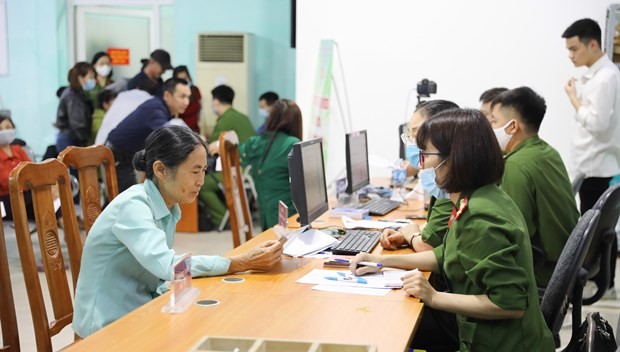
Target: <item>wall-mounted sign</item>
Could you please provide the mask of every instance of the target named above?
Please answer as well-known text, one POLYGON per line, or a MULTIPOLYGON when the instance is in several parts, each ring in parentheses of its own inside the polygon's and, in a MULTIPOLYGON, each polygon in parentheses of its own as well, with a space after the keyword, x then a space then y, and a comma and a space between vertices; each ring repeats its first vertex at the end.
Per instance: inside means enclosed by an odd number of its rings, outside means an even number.
POLYGON ((111 65, 129 65, 130 62, 129 57, 129 49, 117 48, 108 48, 108 50, 107 51, 111 61, 111 65))

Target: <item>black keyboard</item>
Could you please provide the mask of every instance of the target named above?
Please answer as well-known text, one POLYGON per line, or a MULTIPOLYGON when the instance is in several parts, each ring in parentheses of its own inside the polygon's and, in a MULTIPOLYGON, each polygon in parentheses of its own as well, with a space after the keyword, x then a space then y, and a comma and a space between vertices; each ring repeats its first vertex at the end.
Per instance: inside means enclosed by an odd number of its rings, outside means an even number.
POLYGON ((346 235, 342 238, 340 243, 332 247, 331 250, 333 254, 342 255, 355 255, 361 252, 370 252, 375 247, 379 240, 380 232, 375 231, 357 230, 347 230, 346 235))
POLYGON ((372 215, 383 216, 399 207, 401 204, 401 202, 392 200, 385 198, 377 198, 369 201, 365 203, 363 203, 358 207, 361 209, 368 209, 371 216, 372 215))

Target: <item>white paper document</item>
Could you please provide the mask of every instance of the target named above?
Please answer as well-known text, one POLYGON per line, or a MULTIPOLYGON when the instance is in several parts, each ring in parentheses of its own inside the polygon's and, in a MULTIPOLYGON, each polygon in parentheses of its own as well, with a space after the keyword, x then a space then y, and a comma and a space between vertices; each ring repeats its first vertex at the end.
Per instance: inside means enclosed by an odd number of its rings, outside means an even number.
POLYGON ((403 276, 409 273, 415 273, 419 272, 417 268, 409 271, 397 269, 392 270, 383 270, 383 275, 386 287, 395 288, 403 288, 403 282, 401 279, 403 276))
POLYGON ((385 285, 385 281, 382 273, 370 274, 362 276, 353 276, 349 270, 337 270, 313 269, 312 271, 296 281, 298 283, 324 285, 348 287, 374 288, 377 289, 388 289, 385 285))
POLYGON ((284 245, 284 254, 294 257, 300 257, 313 254, 328 248, 338 243, 338 241, 333 237, 319 230, 311 229, 312 230, 300 231, 294 231, 290 236, 284 245))
POLYGON ((391 290, 383 288, 373 288, 353 287, 345 286, 323 285, 317 285, 312 287, 313 290, 342 293, 353 294, 367 295, 376 296, 383 296, 387 294, 391 290))
POLYGON ((389 227, 402 227, 407 225, 411 223, 411 221, 407 219, 395 219, 391 221, 386 221, 384 220, 380 221, 376 220, 355 220, 351 218, 346 216, 342 216, 341 220, 345 228, 348 229, 360 228, 365 229, 383 229, 389 227))

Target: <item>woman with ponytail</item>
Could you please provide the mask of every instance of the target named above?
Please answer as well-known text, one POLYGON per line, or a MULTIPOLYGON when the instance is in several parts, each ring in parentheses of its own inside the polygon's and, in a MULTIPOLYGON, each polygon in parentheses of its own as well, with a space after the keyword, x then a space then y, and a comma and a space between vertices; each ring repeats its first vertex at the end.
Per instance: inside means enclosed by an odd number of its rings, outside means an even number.
POLYGON ((72 145, 79 146, 87 146, 91 132, 93 108, 92 102, 88 98, 85 92, 91 91, 96 85, 94 70, 91 65, 85 62, 78 62, 71 69, 68 74, 69 87, 63 91, 60 100, 55 127, 59 129, 56 145, 56 150, 59 153, 67 147, 72 145))
MULTIPOLYGON (((84 245, 80 274, 78 279, 74 303, 73 329, 80 336, 84 338, 158 296, 165 290, 165 281, 172 278, 172 267, 181 257, 172 250, 176 225, 181 216, 179 204, 191 203, 196 197, 204 180, 207 153, 205 144, 198 134, 185 127, 169 126, 155 130, 146 138, 145 149, 136 153, 133 160, 133 167, 146 178, 143 183, 135 185, 120 194, 107 206, 94 223, 84 245)), ((252 270, 266 271, 281 260, 282 243, 278 241, 267 241, 243 254, 228 258, 214 256, 192 255, 192 276, 212 276, 252 270)))

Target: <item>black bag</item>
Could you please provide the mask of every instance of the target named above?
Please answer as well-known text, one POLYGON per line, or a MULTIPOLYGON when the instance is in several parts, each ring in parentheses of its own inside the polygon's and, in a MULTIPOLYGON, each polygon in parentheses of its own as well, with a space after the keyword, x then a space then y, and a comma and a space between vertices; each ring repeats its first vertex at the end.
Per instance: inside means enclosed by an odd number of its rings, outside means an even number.
POLYGON ((563 351, 568 352, 616 352, 617 346, 612 327, 598 312, 588 313, 588 314, 585 320, 581 325, 579 329, 578 335, 572 344, 573 346, 570 345, 563 351))

